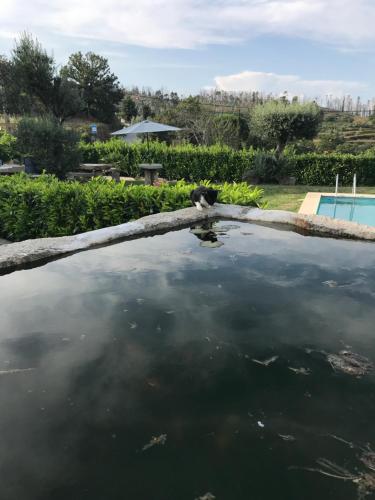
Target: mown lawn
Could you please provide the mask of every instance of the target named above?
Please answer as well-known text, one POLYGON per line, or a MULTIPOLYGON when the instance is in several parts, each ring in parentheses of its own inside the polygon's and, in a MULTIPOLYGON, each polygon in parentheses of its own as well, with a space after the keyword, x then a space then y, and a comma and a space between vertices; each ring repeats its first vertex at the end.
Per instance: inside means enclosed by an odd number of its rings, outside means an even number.
MULTIPOLYGON (((300 206, 307 192, 324 192, 333 193, 335 188, 331 186, 303 186, 299 185, 295 186, 265 185, 260 185, 264 190, 264 194, 263 199, 268 202, 267 209, 273 209, 286 210, 296 212, 298 212, 300 206)), ((358 187, 357 192, 361 194, 375 194, 375 187, 358 187)), ((351 193, 351 187, 340 187, 338 192, 345 193, 351 193)))

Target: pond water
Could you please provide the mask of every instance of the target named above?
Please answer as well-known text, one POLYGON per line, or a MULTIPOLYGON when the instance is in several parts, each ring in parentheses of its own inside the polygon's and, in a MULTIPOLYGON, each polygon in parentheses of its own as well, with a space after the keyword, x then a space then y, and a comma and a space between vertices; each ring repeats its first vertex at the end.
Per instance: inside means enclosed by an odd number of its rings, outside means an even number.
POLYGON ((372 364, 375 360, 375 246, 367 243, 308 237, 276 228, 221 221, 210 230, 198 227, 131 241, 72 255, 39 267, 0 276, 0 500, 124 500, 272 500, 298 500, 374 498, 375 486, 375 380, 372 364))

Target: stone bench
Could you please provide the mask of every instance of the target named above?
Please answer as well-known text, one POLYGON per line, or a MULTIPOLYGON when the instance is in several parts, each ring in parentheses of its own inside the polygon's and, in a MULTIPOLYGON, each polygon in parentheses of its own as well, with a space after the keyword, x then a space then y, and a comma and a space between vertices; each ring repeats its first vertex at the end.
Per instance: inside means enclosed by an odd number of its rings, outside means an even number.
POLYGON ((0 166, 0 174, 3 175, 11 175, 17 173, 23 172, 26 170, 25 169, 24 165, 12 164, 4 164, 0 166))
POLYGON ((138 168, 142 171, 144 171, 144 176, 145 182, 144 180, 145 185, 153 185, 154 183, 158 178, 158 174, 159 172, 162 168, 162 164, 158 164, 152 163, 153 164, 144 163, 143 164, 139 164, 138 168))

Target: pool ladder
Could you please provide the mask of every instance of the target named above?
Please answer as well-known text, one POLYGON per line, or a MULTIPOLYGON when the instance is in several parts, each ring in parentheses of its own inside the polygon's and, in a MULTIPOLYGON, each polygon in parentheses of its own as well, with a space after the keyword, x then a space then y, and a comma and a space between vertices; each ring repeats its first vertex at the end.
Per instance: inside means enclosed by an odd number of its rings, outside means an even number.
MULTIPOLYGON (((353 177, 352 195, 353 199, 350 214, 350 219, 348 220, 352 221, 353 220, 355 204, 356 195, 357 187, 357 177, 356 172, 353 177)), ((333 217, 336 218, 337 198, 338 194, 339 182, 339 174, 337 174, 336 177, 335 198, 334 213, 333 217)))

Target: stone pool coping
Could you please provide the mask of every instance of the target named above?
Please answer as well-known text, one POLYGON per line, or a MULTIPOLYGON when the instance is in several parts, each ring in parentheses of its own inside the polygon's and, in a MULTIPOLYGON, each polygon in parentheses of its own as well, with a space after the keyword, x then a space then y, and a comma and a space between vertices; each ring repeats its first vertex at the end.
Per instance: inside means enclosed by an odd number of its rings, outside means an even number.
POLYGON ((161 231, 171 230, 212 219, 223 219, 247 222, 284 225, 293 229, 310 234, 375 241, 375 228, 357 223, 315 215, 311 215, 275 210, 267 210, 251 207, 218 204, 207 210, 199 211, 192 207, 175 211, 150 215, 137 220, 119 225, 70 236, 27 240, 0 246, 0 271, 9 271, 28 264, 100 246, 124 239, 145 236, 161 231))
MULTIPOLYGON (((319 209, 320 201, 322 196, 335 197, 335 193, 326 193, 312 192, 308 192, 306 195, 304 200, 299 210, 298 214, 311 215, 316 215, 319 209)), ((367 194, 356 194, 355 198, 375 198, 375 195, 367 194)), ((337 197, 347 197, 352 198, 354 194, 350 193, 339 193, 337 197)))

